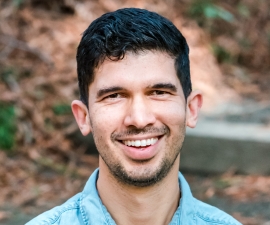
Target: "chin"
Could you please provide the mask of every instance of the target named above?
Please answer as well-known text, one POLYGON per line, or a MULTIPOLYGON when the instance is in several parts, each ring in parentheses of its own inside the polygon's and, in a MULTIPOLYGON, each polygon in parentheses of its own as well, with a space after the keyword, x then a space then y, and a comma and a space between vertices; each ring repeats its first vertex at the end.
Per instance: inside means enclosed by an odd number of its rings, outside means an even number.
POLYGON ((172 168, 175 162, 175 159, 173 162, 166 160, 162 160, 159 166, 149 165, 151 164, 145 165, 148 162, 138 162, 141 164, 136 166, 132 165, 130 169, 126 169, 124 166, 120 165, 114 166, 111 168, 109 168, 113 176, 120 182, 124 184, 133 186, 138 187, 147 187, 152 186, 158 183, 163 180, 164 176, 165 178, 172 168))

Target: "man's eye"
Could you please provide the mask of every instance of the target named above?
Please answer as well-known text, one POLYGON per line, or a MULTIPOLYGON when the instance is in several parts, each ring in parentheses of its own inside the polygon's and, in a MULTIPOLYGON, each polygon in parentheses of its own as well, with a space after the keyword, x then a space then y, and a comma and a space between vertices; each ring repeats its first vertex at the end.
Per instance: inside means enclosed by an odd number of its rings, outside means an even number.
POLYGON ((104 99, 112 99, 121 98, 122 96, 122 95, 118 93, 114 93, 112 94, 111 94, 105 97, 104 99))
POLYGON ((116 98, 120 97, 120 94, 116 93, 112 94, 106 97, 111 98, 116 98))
POLYGON ((159 90, 156 90, 152 92, 152 95, 163 95, 167 93, 167 92, 159 90))

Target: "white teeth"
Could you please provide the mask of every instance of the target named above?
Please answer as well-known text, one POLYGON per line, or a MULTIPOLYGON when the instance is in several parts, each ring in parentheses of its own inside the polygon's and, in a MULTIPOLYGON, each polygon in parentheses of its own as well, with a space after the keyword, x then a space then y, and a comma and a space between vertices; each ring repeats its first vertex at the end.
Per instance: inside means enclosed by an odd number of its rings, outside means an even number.
POLYGON ((137 147, 141 146, 141 141, 140 140, 136 140, 135 143, 136 148, 137 147))
POLYGON ((151 145, 154 145, 158 140, 158 138, 149 138, 151 139, 135 140, 130 140, 124 141, 124 144, 128 146, 143 147, 151 145))
POLYGON ((141 140, 141 146, 146 146, 146 140, 141 140))

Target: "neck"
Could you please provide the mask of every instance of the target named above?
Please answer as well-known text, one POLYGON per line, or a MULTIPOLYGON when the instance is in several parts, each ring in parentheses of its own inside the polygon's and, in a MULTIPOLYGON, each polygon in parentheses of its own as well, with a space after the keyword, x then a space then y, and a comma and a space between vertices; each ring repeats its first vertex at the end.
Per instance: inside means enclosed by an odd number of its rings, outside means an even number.
POLYGON ((116 180, 109 172, 107 167, 101 161, 99 176, 97 183, 98 192, 103 203, 106 207, 115 221, 118 225, 141 224, 151 224, 160 225, 169 224, 178 206, 180 197, 180 192, 178 178, 179 161, 180 155, 168 174, 161 182, 149 187, 136 187, 123 184, 116 180))

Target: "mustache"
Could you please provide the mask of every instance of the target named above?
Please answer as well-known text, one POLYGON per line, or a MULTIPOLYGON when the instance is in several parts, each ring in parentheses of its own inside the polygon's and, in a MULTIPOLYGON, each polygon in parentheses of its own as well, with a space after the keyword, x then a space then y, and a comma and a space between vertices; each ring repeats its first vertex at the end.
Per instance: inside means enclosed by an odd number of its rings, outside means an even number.
POLYGON ((126 130, 118 133, 114 133, 111 135, 111 139, 116 140, 114 139, 119 139, 133 135, 144 134, 151 134, 153 133, 159 135, 169 134, 170 132, 169 128, 168 127, 164 125, 165 126, 159 127, 147 126, 147 127, 140 129, 142 128, 137 128, 135 127, 129 128, 126 130))

